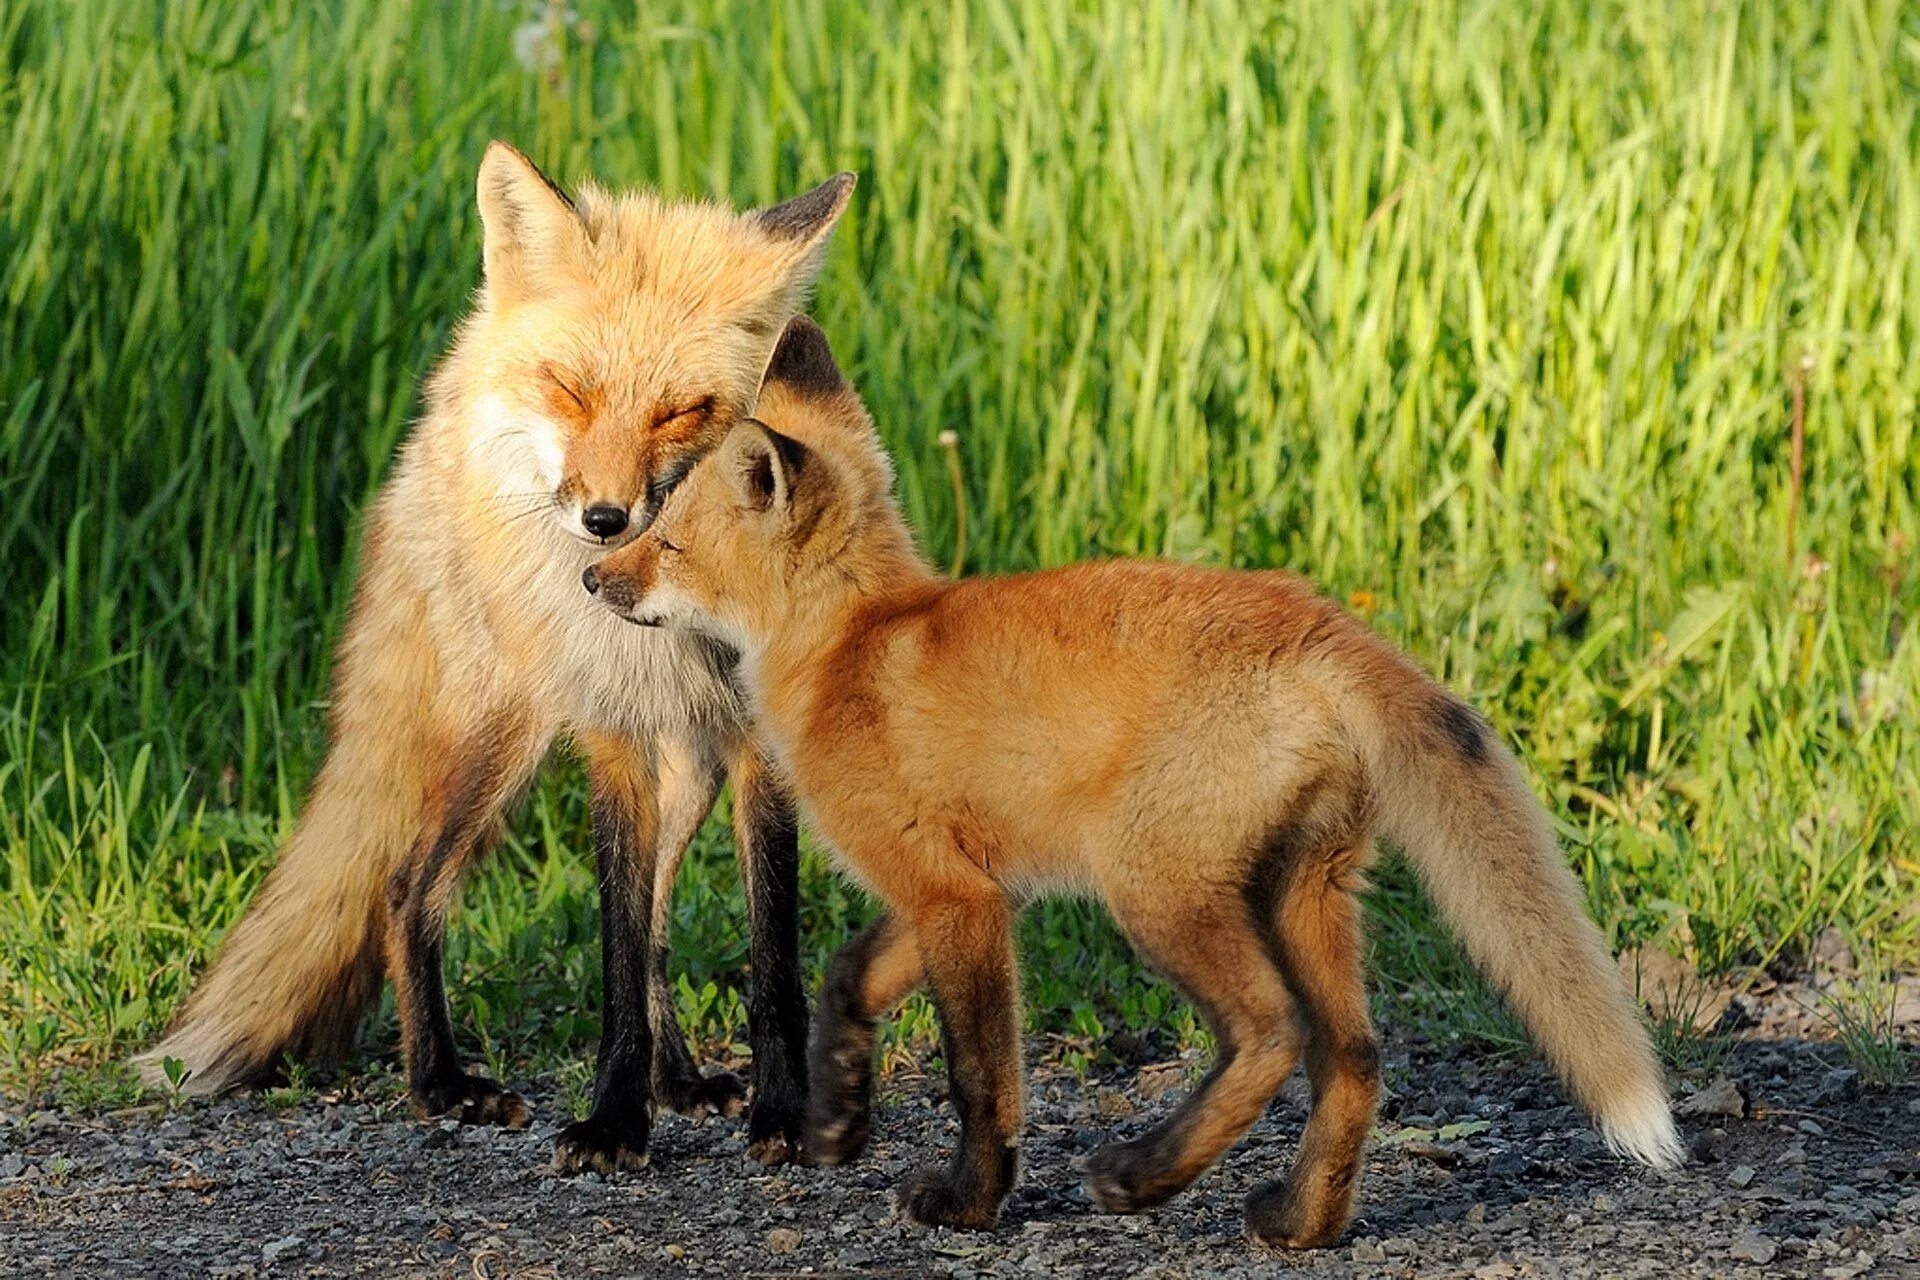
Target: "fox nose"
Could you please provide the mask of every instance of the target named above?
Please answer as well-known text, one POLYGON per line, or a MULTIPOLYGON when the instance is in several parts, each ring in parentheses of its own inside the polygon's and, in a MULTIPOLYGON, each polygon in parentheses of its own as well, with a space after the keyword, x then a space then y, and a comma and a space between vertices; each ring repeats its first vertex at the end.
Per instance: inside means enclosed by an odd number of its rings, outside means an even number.
POLYGON ((597 504, 586 508, 581 517, 583 525, 590 534, 600 538, 610 538, 624 531, 628 524, 628 514, 624 508, 608 504, 597 504))
POLYGON ((597 594, 600 586, 600 580, 595 566, 588 565, 583 572, 581 580, 586 591, 590 594, 597 594))

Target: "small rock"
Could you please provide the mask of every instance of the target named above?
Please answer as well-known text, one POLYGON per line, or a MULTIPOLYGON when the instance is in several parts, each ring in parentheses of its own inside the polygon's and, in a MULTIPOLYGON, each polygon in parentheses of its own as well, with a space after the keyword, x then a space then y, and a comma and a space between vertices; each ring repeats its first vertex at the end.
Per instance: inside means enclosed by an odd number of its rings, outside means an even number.
POLYGON ((1859 1072, 1852 1068, 1841 1067, 1830 1069, 1824 1073, 1815 1097, 1817 1103, 1830 1103, 1851 1100, 1859 1095, 1860 1087, 1859 1072))
POLYGON ((770 1253, 785 1254, 795 1252, 802 1238, 797 1230, 787 1227, 778 1227, 770 1231, 767 1238, 767 1247, 770 1253))
POLYGON ((1740 1118, 1746 1115, 1746 1101, 1738 1085, 1725 1075, 1720 1073, 1703 1089, 1677 1103, 1672 1110, 1677 1115, 1690 1117, 1713 1116, 1740 1118))
POLYGON ((1099 1094, 1097 1098, 1097 1109, 1102 1116, 1109 1118, 1125 1118, 1137 1114, 1138 1108, 1126 1094, 1118 1090, 1109 1090, 1099 1094))
POLYGON ((0 1178, 17 1178, 25 1171, 26 1163, 23 1157, 16 1153, 11 1153, 0 1159, 0 1178))
POLYGON ((289 1258, 301 1254, 305 1248, 304 1238, 296 1235, 273 1240, 263 1246, 261 1252, 264 1263, 268 1266, 274 1266, 289 1258))
POLYGON ((1385 1263, 1387 1256, 1386 1251, 1379 1242, 1364 1238, 1355 1242, 1351 1251, 1351 1261, 1365 1263, 1385 1263))
POLYGON ((1756 1171, 1753 1167, 1743 1164, 1736 1167, 1728 1177, 1728 1182, 1734 1187, 1744 1189, 1752 1183, 1756 1175, 1756 1171))
POLYGON ((684 1246, 675 1243, 666 1245, 663 1249, 664 1256, 676 1261, 684 1260, 687 1255, 687 1251, 684 1246))
POLYGON ((1408 1156, 1429 1161, 1443 1168, 1452 1167, 1458 1162, 1459 1152, 1454 1148, 1430 1141, 1413 1140, 1401 1144, 1400 1149, 1408 1156))
POLYGON ((1773 1261, 1779 1252, 1777 1243, 1750 1226, 1743 1229, 1730 1249, 1730 1254, 1736 1259, 1764 1265, 1773 1261))
POLYGON ((1187 1079, 1185 1065, 1176 1061, 1153 1064, 1142 1068, 1137 1075, 1135 1088, 1142 1099, 1155 1100, 1184 1085, 1187 1079))
POLYGON ((1484 1202, 1475 1202, 1466 1212, 1465 1219, 1468 1223, 1477 1225, 1485 1223, 1487 1215, 1487 1207, 1484 1202))
POLYGON ((1507 1151, 1494 1156, 1488 1163, 1488 1171, 1495 1176, 1506 1178, 1516 1178, 1525 1174, 1528 1167, 1528 1159, 1516 1152, 1507 1151))
POLYGON ((1801 1119, 1796 1126, 1800 1132, 1813 1136, 1824 1136, 1825 1129, 1812 1119, 1801 1119))

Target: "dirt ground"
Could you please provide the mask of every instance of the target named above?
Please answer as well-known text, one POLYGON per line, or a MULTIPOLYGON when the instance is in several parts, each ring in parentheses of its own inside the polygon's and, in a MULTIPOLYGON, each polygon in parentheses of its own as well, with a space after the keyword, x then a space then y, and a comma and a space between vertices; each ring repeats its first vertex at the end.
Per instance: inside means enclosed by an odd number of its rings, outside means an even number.
POLYGON ((747 1163, 739 1121, 661 1119, 651 1168, 636 1174, 561 1179, 546 1168, 563 1105, 550 1081, 520 1082, 537 1108, 532 1128, 509 1133, 412 1121, 392 1079, 375 1078, 284 1110, 248 1095, 172 1112, 157 1106, 88 1117, 0 1105, 0 1274, 341 1275, 368 1273, 477 1277, 560 1275, 1235 1276, 1249 1274, 1431 1276, 1920 1276, 1920 1088, 1866 1089, 1838 1047, 1783 1034, 1764 1020, 1733 1045, 1699 1115, 1682 1119, 1693 1157, 1679 1174, 1652 1174, 1614 1160, 1544 1070, 1388 1045, 1388 1096, 1352 1230, 1335 1248, 1290 1256, 1258 1251, 1241 1236, 1240 1201, 1252 1186, 1284 1169, 1304 1121, 1299 1079, 1244 1141, 1191 1191, 1140 1217, 1099 1214, 1079 1186, 1076 1162, 1110 1136, 1135 1134, 1171 1107, 1200 1063, 1189 1061, 1117 1069, 1084 1080, 1043 1066, 1034 1071, 1023 1180, 992 1234, 920 1229, 895 1217, 891 1190, 909 1169, 948 1147, 956 1130, 937 1074, 896 1073, 886 1086, 869 1155, 848 1169, 762 1168, 747 1163))

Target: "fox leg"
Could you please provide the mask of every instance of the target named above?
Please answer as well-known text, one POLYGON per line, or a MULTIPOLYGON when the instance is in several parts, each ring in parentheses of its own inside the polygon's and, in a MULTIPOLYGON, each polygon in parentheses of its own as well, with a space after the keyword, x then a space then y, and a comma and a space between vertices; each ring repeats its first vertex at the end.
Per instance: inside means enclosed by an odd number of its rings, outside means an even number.
POLYGON ((748 1114, 748 1156, 766 1166, 791 1161, 801 1150, 806 1099, 807 1004, 802 984, 798 935, 799 867, 798 825, 794 803, 755 745, 744 741, 733 750, 728 770, 734 789, 732 810, 740 868, 748 908, 750 944, 749 1036, 752 1048, 751 1105, 748 1114))
POLYGON ((613 1171, 645 1166, 651 1125, 651 1076, 654 1051, 647 977, 655 891, 651 852, 656 847, 660 827, 654 773, 643 748, 625 739, 603 734, 580 734, 580 742, 588 761, 592 825, 602 922, 603 1024, 590 1114, 564 1128, 557 1141, 552 1164, 560 1172, 613 1171))
POLYGON ((721 1070, 704 1076, 695 1064, 677 1017, 669 964, 672 889, 687 850, 712 807, 722 782, 721 760, 715 742, 693 732, 685 736, 661 734, 653 746, 658 824, 651 852, 651 909, 640 945, 646 961, 646 1015, 652 1028, 652 1093, 666 1108, 686 1116, 735 1115, 745 1106, 747 1087, 736 1075, 721 1070))
POLYGON ((898 1202, 907 1215, 923 1224, 973 1228, 991 1227, 1016 1178, 1022 1106, 1019 1009, 1011 931, 1011 909, 1003 896, 996 892, 942 901, 914 913, 913 926, 939 1014, 952 1096, 962 1126, 959 1145, 947 1166, 923 1168, 903 1185, 898 1202))
POLYGON ((385 952, 395 990, 412 1106, 420 1117, 450 1116, 464 1122, 523 1127, 529 1113, 523 1099, 492 1081, 461 1069, 448 1011, 443 966, 447 914, 462 873, 486 852, 504 811, 537 765, 545 744, 524 715, 503 712, 453 746, 453 764, 442 780, 437 829, 421 836, 410 855, 388 880, 385 952))
POLYGON ((1172 895, 1163 890, 1159 899, 1108 897, 1117 921, 1149 959, 1184 989, 1203 1014, 1216 1039, 1216 1060, 1205 1077, 1168 1118, 1138 1139, 1101 1146, 1088 1159, 1086 1185, 1095 1203, 1108 1212, 1134 1212, 1164 1201, 1190 1184, 1251 1126, 1296 1065, 1303 1039, 1294 1002, 1242 903, 1236 898, 1170 912, 1164 904, 1172 895))
POLYGON ((859 1157, 871 1132, 870 1115, 876 1020, 923 982, 924 970, 916 935, 894 914, 882 915, 836 953, 829 963, 821 991, 819 1014, 809 1060, 810 1091, 805 1146, 808 1159, 823 1165, 840 1165, 859 1157))
POLYGON ((1314 1103, 1290 1177, 1258 1187, 1247 1200, 1246 1217, 1248 1235, 1264 1243, 1299 1248, 1331 1244, 1345 1229, 1351 1217, 1363 1145, 1375 1117, 1379 1088, 1379 1049, 1372 1030, 1364 984, 1359 908, 1351 892, 1339 880, 1346 867, 1359 864, 1359 852, 1332 859, 1328 875, 1320 868, 1303 869, 1281 901, 1274 942, 1282 970, 1306 1012, 1310 1030, 1306 1056, 1314 1103))

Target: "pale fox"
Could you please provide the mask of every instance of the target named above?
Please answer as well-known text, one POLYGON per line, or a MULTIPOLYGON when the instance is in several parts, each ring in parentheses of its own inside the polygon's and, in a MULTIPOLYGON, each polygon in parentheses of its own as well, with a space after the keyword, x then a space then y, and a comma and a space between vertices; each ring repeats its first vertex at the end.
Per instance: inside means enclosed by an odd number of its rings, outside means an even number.
POLYGON ((1499 986, 1614 1149, 1662 1169, 1682 1158, 1661 1073, 1640 1020, 1515 761, 1483 719, 1297 576, 1118 561, 950 584, 918 555, 891 492, 892 473, 863 406, 808 323, 797 319, 782 373, 640 539, 602 560, 587 577, 598 598, 645 630, 705 636, 734 650, 770 752, 841 863, 883 900, 887 912, 829 964, 812 1052, 808 1153, 829 1165, 855 1157, 867 1139, 875 1019, 924 981, 938 1006, 961 1137, 951 1163, 919 1172, 902 1190, 902 1207, 919 1221, 973 1227, 991 1224, 1015 1179, 1022 1106, 1018 1001, 1010 923, 1022 902, 1046 892, 1098 894, 1126 934, 1204 1013, 1219 1046, 1212 1070, 1169 1117, 1143 1136, 1095 1151, 1086 1172, 1091 1197, 1108 1211, 1139 1211, 1184 1189, 1247 1129, 1303 1056, 1315 1099, 1293 1171, 1248 1198, 1245 1225, 1255 1240, 1290 1247, 1326 1245, 1346 1229, 1379 1088, 1379 1055, 1364 988, 1358 891, 1378 832, 1401 844, 1479 967, 1499 986))
POLYGON ((752 1154, 789 1159, 800 1137, 806 1015, 797 959, 797 851, 792 804, 756 749, 729 648, 702 633, 641 631, 615 620, 581 592, 581 573, 597 556, 644 530, 674 486, 752 405, 784 324, 802 303, 855 181, 846 173, 781 206, 750 213, 585 185, 571 198, 509 145, 492 144, 478 172, 477 198, 484 229, 484 286, 425 390, 425 409, 367 521, 361 575, 333 681, 331 747, 287 848, 165 1038, 140 1060, 150 1079, 178 1058, 191 1091, 210 1092, 260 1079, 284 1057, 313 1058, 349 1042, 385 972, 395 984, 409 1089, 420 1114, 518 1126, 528 1114, 521 1098, 460 1065, 445 998, 441 954, 450 899, 557 738, 569 739, 587 759, 602 910, 605 1017, 591 1115, 563 1131, 555 1159, 561 1169, 633 1167, 646 1159, 652 1098, 681 1110, 735 1109, 745 1090, 735 1077, 700 1075, 676 1023, 666 972, 666 904, 682 853, 728 777, 751 922, 752 1154))

